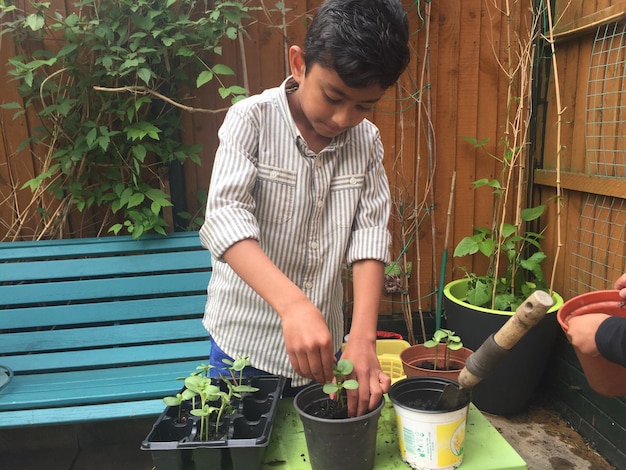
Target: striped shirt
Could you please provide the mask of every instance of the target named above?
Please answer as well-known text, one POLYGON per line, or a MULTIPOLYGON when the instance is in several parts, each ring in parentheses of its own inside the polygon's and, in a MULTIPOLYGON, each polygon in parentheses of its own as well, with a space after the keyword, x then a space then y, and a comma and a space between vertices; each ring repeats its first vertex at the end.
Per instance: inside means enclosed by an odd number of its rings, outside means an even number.
POLYGON ((244 239, 255 239, 277 267, 299 287, 324 315, 332 337, 334 350, 340 350, 343 334, 343 292, 341 280, 342 266, 359 260, 373 259, 388 263, 390 238, 387 226, 390 206, 388 181, 382 164, 383 150, 378 129, 366 120, 335 138, 318 155, 309 150, 290 113, 287 94, 293 81, 288 78, 282 85, 241 101, 231 107, 218 134, 219 140, 209 190, 205 220, 200 232, 201 244, 210 251, 214 260, 203 324, 220 348, 232 357, 247 355, 255 368, 292 378, 294 386, 306 384, 309 380, 295 375, 285 348, 280 316, 221 259, 225 251, 235 243, 244 239))

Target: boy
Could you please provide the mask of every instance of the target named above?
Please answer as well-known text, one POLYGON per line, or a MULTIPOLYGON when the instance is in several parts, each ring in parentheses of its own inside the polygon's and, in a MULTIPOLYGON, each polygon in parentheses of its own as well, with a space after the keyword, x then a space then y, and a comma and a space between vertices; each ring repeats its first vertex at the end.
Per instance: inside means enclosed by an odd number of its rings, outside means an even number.
POLYGON ((292 46, 288 52, 292 75, 280 86, 237 103, 229 111, 219 132, 220 141, 210 184, 206 215, 199 238, 215 259, 203 324, 212 336, 211 363, 218 373, 224 357, 249 356, 252 366, 249 372, 278 374, 290 378, 292 387, 304 386, 312 380, 325 384, 333 379, 332 368, 343 338, 341 267, 344 261, 352 266, 354 290, 353 322, 343 357, 355 363, 353 375, 359 382, 359 389, 349 395, 349 415, 360 415, 375 407, 391 381, 381 370, 375 350, 377 316, 390 239, 387 227, 390 205, 388 182, 382 165, 383 151, 377 127, 365 119, 387 88, 394 84, 409 62, 407 17, 400 0, 327 0, 320 8, 308 30, 303 48, 292 46))

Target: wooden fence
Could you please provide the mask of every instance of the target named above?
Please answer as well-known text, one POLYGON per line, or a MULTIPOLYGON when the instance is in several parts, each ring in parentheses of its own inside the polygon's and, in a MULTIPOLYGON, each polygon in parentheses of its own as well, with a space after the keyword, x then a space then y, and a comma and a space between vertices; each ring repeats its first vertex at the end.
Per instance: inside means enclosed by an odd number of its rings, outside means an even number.
MULTIPOLYGON (((384 297, 383 312, 397 312, 408 302, 412 311, 434 311, 444 249, 451 253, 444 268, 446 281, 462 276, 462 265, 471 271, 483 267, 480 260, 452 259, 453 247, 476 226, 489 226, 492 218, 492 197, 489 191, 475 191, 471 184, 476 179, 497 177, 499 163, 487 154, 497 154, 497 145, 504 132, 502 120, 506 112, 506 76, 502 68, 516 52, 505 45, 523 34, 529 23, 532 0, 507 1, 503 0, 404 0, 410 18, 412 59, 407 71, 382 99, 370 118, 380 127, 385 149, 385 163, 393 193, 394 209, 390 226, 394 236, 392 257, 400 257, 406 245, 406 258, 413 266, 407 297, 396 294, 384 297), (490 140, 483 148, 477 148, 462 137, 490 140), (412 239, 410 226, 413 222, 418 224, 417 236, 412 239), (451 201, 453 175, 456 179, 454 197, 451 201)), ((223 59, 237 72, 230 83, 244 85, 253 93, 278 85, 289 73, 285 59, 289 45, 302 43, 307 24, 321 1, 317 0, 287 1, 283 10, 260 0, 254 0, 249 3, 261 7, 247 25, 242 41, 225 45, 223 59)), ((36 146, 18 152, 20 144, 37 123, 31 112, 13 121, 12 111, 0 110, 3 144, 0 148, 0 239, 28 238, 40 232, 42 223, 35 212, 26 211, 33 197, 28 189, 18 189, 38 170, 36 146), (10 229, 18 216, 25 219, 18 234, 10 229)), ((217 145, 216 134, 225 113, 185 113, 184 142, 202 144, 202 165, 185 164, 184 174, 187 211, 199 210, 198 193, 207 189, 211 172, 212 158, 217 145)), ((540 124, 547 132, 537 129, 537 162, 543 161, 544 172, 535 172, 542 200, 554 201, 553 162, 555 143, 552 133, 555 121, 554 90, 552 86, 546 90, 547 113, 540 124)), ((571 231, 580 212, 580 197, 565 193, 565 225, 555 289, 564 293, 567 272, 565 257, 571 231)), ((194 107, 214 110, 225 106, 217 98, 217 92, 208 85, 196 93, 194 107)), ((89 221, 98 214, 79 214, 64 236, 90 236, 96 234, 89 221)), ((562 19, 571 22, 605 3, 577 0, 562 19)), ((567 124, 563 134, 561 159, 571 159, 576 147, 577 129, 567 124)), ((574 105, 580 84, 569 80, 560 89, 568 114, 579 110, 574 105)), ((557 233, 553 219, 556 205, 552 202, 545 249, 552 259, 556 254, 557 233)), ((14 53, 13 45, 5 34, 0 45, 0 74, 7 76, 7 61, 14 53)), ((4 103, 19 100, 15 84, 5 79, 6 86, 0 90, 0 101, 4 103)), ((576 79, 574 56, 561 63, 560 49, 557 55, 561 69, 567 66, 567 76, 576 79)), ((585 47, 570 46, 584 63, 585 47)), ((581 166, 564 164, 572 173, 583 172, 581 166)), ((51 0, 61 12, 66 8, 63 0, 51 0)), ((563 50, 575 42, 563 42, 563 50)), ((553 260, 548 259, 546 267, 548 272, 553 260)), ((616 189, 624 197, 623 185, 616 189)))

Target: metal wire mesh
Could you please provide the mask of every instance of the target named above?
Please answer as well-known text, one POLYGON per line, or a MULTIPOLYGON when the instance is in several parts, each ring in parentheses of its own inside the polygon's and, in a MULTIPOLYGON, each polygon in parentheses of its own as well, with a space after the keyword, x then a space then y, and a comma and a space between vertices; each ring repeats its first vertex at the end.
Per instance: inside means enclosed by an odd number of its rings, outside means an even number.
POLYGON ((626 95, 624 91, 626 84, 626 24, 614 23, 603 27, 598 28, 592 52, 589 73, 586 121, 586 146, 589 174, 612 177, 626 178, 626 95))
MULTIPOLYGON (((588 174, 610 178, 626 178, 626 172, 626 69, 626 23, 613 23, 598 28, 590 60, 587 100, 586 125, 586 153, 588 174)), ((582 208, 570 261, 570 294, 574 296, 588 291, 611 288, 613 281, 623 273, 626 266, 626 200, 622 198, 588 194, 582 208)))
POLYGON ((571 256, 570 273, 570 294, 573 296, 594 290, 610 289, 615 281, 624 271, 626 263, 626 244, 624 243, 626 230, 626 203, 624 199, 589 194, 583 207, 571 256))

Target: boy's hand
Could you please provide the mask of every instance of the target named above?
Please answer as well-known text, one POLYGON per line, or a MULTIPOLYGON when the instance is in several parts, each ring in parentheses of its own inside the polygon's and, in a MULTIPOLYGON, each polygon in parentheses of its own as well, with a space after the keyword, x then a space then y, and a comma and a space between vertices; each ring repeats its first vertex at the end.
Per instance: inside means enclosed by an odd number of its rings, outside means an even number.
POLYGON ((373 345, 371 341, 361 341, 353 339, 351 335, 341 358, 350 359, 354 365, 354 369, 352 377, 358 381, 359 385, 358 390, 347 390, 348 402, 348 416, 360 416, 375 408, 380 402, 382 395, 388 392, 391 382, 390 377, 382 371, 376 353, 375 342, 373 345))
POLYGON ((333 381, 333 367, 335 360, 330 332, 321 312, 310 302, 309 305, 305 305, 289 314, 282 316, 282 325, 285 344, 292 366, 297 374, 323 384, 333 381))

